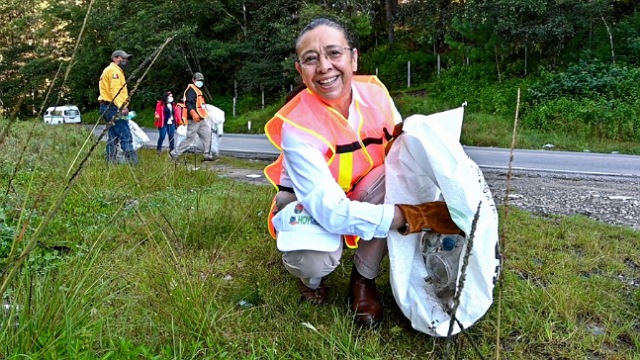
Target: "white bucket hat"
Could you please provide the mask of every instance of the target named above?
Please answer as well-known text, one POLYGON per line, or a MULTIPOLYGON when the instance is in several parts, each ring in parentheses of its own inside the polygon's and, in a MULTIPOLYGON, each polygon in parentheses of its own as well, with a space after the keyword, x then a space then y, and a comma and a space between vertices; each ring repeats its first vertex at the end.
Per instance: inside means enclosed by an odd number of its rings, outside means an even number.
POLYGON ((305 210, 303 205, 300 202, 296 201, 289 204, 272 218, 272 222, 277 232, 277 249, 283 252, 302 250, 312 250, 326 252, 331 252, 335 251, 339 248, 341 241, 341 235, 337 234, 332 234, 319 225, 315 219, 305 210))

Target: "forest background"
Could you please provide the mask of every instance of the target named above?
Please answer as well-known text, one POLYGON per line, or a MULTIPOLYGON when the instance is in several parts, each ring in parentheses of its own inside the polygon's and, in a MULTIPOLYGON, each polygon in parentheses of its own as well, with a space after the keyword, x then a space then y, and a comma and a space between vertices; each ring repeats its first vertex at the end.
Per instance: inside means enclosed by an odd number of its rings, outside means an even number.
MULTIPOLYGON (((154 105, 164 91, 182 92, 195 70, 205 74, 207 99, 226 112, 229 132, 262 132, 262 126, 282 103, 285 94, 300 81, 295 70, 293 45, 300 28, 317 16, 336 18, 351 28, 360 55, 360 74, 377 74, 391 91, 403 116, 444 110, 469 102, 469 112, 481 123, 484 115, 494 122, 496 117, 513 120, 518 87, 522 90, 521 108, 522 128, 549 134, 546 139, 522 146, 537 147, 555 137, 572 136, 582 139, 568 148, 575 150, 587 149, 592 139, 602 139, 620 144, 624 153, 640 153, 640 69, 640 3, 632 0, 458 0, 274 0, 174 1, 126 0, 6 0, 0 6, 3 20, 0 24, 0 115, 22 119, 35 118, 49 105, 77 104, 84 114, 97 109, 97 80, 114 49, 123 49, 135 55, 130 69, 135 69, 170 37, 176 37, 165 47, 138 88, 130 107, 139 112, 141 125, 151 125, 154 105), (254 125, 248 130, 248 120, 254 125)), ((495 130, 492 137, 466 139, 468 145, 501 146, 495 130)), ((508 133, 508 125, 492 125, 508 133)), ((132 85, 138 79, 127 78, 132 85)))

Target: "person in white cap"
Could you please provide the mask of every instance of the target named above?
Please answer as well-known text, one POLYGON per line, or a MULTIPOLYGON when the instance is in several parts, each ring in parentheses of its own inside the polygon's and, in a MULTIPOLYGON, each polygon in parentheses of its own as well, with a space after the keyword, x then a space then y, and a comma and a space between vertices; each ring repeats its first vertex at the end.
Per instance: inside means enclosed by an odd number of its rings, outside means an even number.
POLYGON ((386 254, 386 238, 392 229, 402 233, 419 232, 425 227, 446 234, 459 232, 443 202, 432 202, 418 205, 384 204, 385 191, 384 166, 385 152, 402 120, 384 85, 374 76, 356 76, 358 53, 344 27, 329 19, 316 19, 303 29, 296 42, 296 68, 306 87, 287 102, 265 126, 265 132, 276 148, 282 151, 280 158, 265 168, 265 175, 278 189, 272 205, 270 234, 275 237, 286 269, 299 280, 300 298, 318 305, 326 303, 328 290, 323 279, 339 266, 343 250, 342 238, 348 247, 355 248, 349 293, 354 319, 358 324, 369 326, 378 324, 382 320, 383 308, 377 293, 375 279, 379 272, 381 261, 386 254), (292 226, 300 223, 315 226, 292 226))
POLYGON ((99 84, 99 95, 100 113, 107 123, 112 123, 108 130, 108 138, 105 159, 108 164, 116 163, 117 146, 118 142, 128 163, 134 164, 138 164, 138 157, 136 151, 133 146, 133 140, 129 126, 127 116, 129 113, 128 106, 128 91, 124 71, 133 56, 122 50, 115 50, 110 57, 112 61, 103 71, 100 77, 99 84), (114 118, 120 108, 121 117, 114 118))
POLYGON ((180 155, 190 147, 197 136, 200 138, 204 148, 204 161, 212 161, 218 159, 211 154, 212 131, 209 123, 203 120, 207 117, 208 113, 204 105, 206 104, 203 93, 201 89, 204 84, 204 78, 203 74, 199 72, 194 72, 191 85, 189 84, 183 95, 184 103, 177 104, 182 108, 182 120, 187 119, 188 122, 186 139, 181 142, 174 150, 169 153, 170 157, 175 161, 178 161, 180 155))

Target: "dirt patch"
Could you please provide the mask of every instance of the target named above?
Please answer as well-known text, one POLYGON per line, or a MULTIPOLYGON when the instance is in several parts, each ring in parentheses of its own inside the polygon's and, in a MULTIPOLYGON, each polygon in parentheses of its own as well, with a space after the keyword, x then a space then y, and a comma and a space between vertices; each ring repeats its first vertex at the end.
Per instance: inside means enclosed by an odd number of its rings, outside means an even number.
MULTIPOLYGON (((258 169, 246 169, 223 164, 219 164, 216 162, 211 163, 203 163, 203 167, 209 169, 218 173, 220 177, 226 177, 234 180, 257 185, 271 185, 264 175, 263 171, 258 169)), ((265 166, 269 163, 265 162, 265 166)))

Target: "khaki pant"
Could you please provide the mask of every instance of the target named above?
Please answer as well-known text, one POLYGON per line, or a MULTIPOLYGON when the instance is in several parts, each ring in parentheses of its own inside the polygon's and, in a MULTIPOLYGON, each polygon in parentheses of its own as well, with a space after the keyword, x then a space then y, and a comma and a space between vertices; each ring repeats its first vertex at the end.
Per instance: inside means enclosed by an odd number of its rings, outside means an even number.
MULTIPOLYGON (((285 268, 294 276, 300 278, 305 285, 313 289, 318 287, 322 278, 326 276, 336 269, 339 264, 343 251, 342 243, 338 250, 331 252, 324 252, 308 250, 303 250, 284 252, 282 257, 285 268)), ((386 238, 375 238, 368 241, 360 240, 354 256, 354 264, 359 273, 365 278, 374 279, 378 274, 381 262, 387 252, 386 238)), ((370 171, 356 186, 349 199, 374 204, 382 204, 384 200, 385 187, 384 176, 384 167, 382 165, 370 171)), ((289 203, 296 200, 295 194, 279 193, 276 197, 276 208, 281 209, 289 203)))
POLYGON ((211 156, 211 145, 212 137, 211 128, 209 124, 203 119, 203 120, 196 122, 192 120, 188 120, 187 134, 185 139, 170 153, 172 156, 177 158, 179 156, 190 147, 197 136, 199 136, 204 148, 204 153, 205 157, 211 156))

